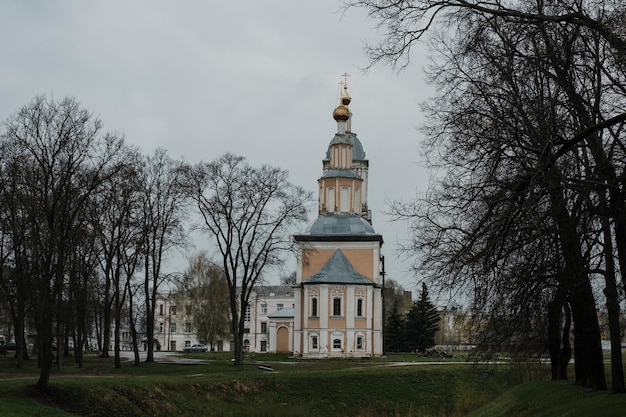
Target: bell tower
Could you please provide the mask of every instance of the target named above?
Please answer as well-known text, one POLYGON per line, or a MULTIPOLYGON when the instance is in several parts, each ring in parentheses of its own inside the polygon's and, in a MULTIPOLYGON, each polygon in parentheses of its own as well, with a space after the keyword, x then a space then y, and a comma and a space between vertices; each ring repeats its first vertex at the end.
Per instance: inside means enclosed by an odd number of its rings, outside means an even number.
POLYGON ((366 158, 361 142, 352 130, 352 113, 349 107, 352 100, 348 93, 345 73, 344 79, 340 84, 341 90, 339 104, 332 113, 338 128, 327 149, 326 156, 322 161, 322 175, 318 180, 318 218, 302 233, 294 236, 299 254, 296 274, 293 349, 294 354, 309 358, 378 356, 382 354, 382 296, 381 259, 382 236, 374 232, 367 200, 367 191, 369 162, 366 158))
POLYGON ((322 215, 330 213, 359 215, 371 223, 371 216, 368 210, 367 199, 367 181, 369 161, 365 157, 362 145, 355 133, 351 132, 352 116, 349 106, 352 100, 348 93, 346 82, 341 82, 340 104, 333 110, 333 118, 337 124, 337 131, 328 148, 326 157, 323 161, 323 176, 318 180, 319 190, 319 205, 318 214, 322 215))

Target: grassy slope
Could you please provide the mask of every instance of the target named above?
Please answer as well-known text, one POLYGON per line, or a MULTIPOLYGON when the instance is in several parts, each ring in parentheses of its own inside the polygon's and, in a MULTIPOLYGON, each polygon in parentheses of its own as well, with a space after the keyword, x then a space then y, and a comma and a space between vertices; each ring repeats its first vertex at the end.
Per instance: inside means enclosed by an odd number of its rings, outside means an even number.
POLYGON ((508 391, 487 405, 472 413, 467 417, 586 417, 590 416, 597 417, 626 417, 626 395, 618 395, 605 392, 595 392, 574 385, 570 382, 564 381, 553 382, 542 381, 523 384, 508 391))
POLYGON ((68 365, 64 372, 53 375, 51 396, 40 398, 31 389, 36 380, 37 370, 32 362, 23 370, 12 370, 10 361, 0 359, 0 416, 147 416, 306 416, 386 416, 455 417, 464 416, 502 394, 496 401, 475 412, 471 417, 526 416, 621 416, 626 414, 611 414, 607 411, 619 406, 624 411, 626 396, 614 396, 582 390, 569 383, 530 383, 505 393, 506 388, 516 384, 523 377, 537 377, 537 374, 527 374, 528 369, 490 368, 465 365, 388 367, 384 362, 366 361, 329 361, 297 363, 269 362, 275 371, 265 372, 258 369, 255 363, 233 368, 229 360, 218 359, 210 364, 189 366, 158 364, 143 364, 137 368, 126 363, 121 370, 112 369, 112 360, 90 358, 82 370, 68 365), (548 407, 576 410, 575 414, 537 414, 548 407), (1 380, 9 376, 29 379, 1 380), (586 407, 595 411, 589 414, 581 413, 586 407))

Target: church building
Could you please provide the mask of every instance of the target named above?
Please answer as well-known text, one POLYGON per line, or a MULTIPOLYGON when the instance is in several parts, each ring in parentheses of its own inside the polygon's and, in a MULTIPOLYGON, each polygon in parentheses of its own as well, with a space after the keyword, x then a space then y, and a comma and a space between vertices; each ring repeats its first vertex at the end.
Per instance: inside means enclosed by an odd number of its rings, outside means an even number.
POLYGON ((322 163, 322 175, 318 182, 319 197, 317 218, 303 233, 294 236, 299 252, 294 301, 292 337, 293 355, 308 358, 381 356, 383 351, 382 326, 383 314, 381 256, 382 236, 373 230, 367 196, 369 162, 366 158, 362 144, 352 129, 352 114, 349 108, 351 100, 347 90, 347 85, 344 81, 341 85, 340 103, 333 113, 333 117, 337 124, 337 132, 331 140, 322 163))

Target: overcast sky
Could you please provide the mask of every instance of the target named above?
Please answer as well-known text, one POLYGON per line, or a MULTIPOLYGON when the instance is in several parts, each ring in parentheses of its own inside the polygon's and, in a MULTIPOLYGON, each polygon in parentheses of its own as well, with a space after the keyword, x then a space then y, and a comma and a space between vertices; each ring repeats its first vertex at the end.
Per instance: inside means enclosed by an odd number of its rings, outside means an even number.
MULTIPOLYGON (((363 10, 351 10, 343 16, 340 12, 341 0, 294 1, 290 0, 191 1, 141 0, 0 0, 0 119, 5 119, 41 93, 58 99, 71 95, 104 121, 106 130, 123 133, 127 141, 150 153, 157 147, 166 148, 172 157, 194 162, 213 159, 228 151, 246 157, 255 165, 266 163, 289 170, 292 181, 317 194, 317 182, 328 145, 337 129, 331 113, 338 103, 340 74, 347 72, 352 114, 352 130, 357 134, 370 161, 369 206, 373 213, 373 226, 383 237, 388 276, 415 292, 416 277, 407 272, 408 263, 397 257, 397 242, 406 240, 406 225, 389 223, 386 201, 412 197, 427 187, 426 171, 421 167, 419 122, 421 118, 418 104, 427 98, 427 88, 423 82, 423 58, 416 52, 409 67, 399 74, 387 66, 377 65, 366 76, 358 69, 368 65, 363 43, 376 41, 375 22, 367 20, 363 10)), ((183 255, 172 254, 172 263, 180 262, 183 255)), ((312 209, 311 220, 318 215, 312 209)))

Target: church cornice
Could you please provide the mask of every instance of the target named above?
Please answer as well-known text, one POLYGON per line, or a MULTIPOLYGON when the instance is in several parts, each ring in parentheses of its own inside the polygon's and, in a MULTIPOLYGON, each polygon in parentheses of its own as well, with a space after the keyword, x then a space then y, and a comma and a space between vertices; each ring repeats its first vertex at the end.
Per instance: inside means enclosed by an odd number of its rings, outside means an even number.
POLYGON ((373 235, 302 235, 294 235, 294 239, 298 242, 326 242, 330 241, 337 242, 379 242, 382 247, 383 242, 384 243, 382 235, 377 234, 373 235))

